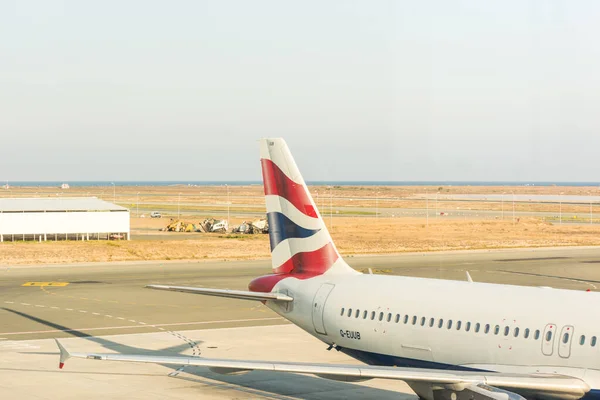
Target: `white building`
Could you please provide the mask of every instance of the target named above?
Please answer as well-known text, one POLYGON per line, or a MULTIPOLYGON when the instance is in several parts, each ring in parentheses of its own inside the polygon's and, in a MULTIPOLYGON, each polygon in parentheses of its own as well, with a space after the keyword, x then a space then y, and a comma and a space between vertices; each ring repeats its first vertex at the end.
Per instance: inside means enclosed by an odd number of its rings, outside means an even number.
POLYGON ((114 238, 130 239, 130 215, 129 210, 123 207, 93 197, 90 198, 0 198, 0 241, 25 240, 96 240, 114 238))

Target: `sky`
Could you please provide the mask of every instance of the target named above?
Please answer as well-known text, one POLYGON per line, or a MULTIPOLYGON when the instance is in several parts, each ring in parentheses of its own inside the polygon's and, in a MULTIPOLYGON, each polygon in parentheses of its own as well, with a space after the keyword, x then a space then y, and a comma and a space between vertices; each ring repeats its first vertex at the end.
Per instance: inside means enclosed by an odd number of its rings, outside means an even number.
POLYGON ((366 1, 343 0, 288 2, 279 0, 165 1, 102 1, 0 0, 0 181, 163 180, 185 181, 260 180, 257 138, 285 137, 306 181, 382 181, 600 181, 600 1, 575 1, 366 1))

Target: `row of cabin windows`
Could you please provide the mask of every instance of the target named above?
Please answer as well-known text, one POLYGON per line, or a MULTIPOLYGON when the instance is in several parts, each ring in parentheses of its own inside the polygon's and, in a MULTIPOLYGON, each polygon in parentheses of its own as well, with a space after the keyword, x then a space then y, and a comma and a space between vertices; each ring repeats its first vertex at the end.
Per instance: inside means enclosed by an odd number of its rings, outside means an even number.
MULTIPOLYGON (((595 347, 597 342, 597 338, 596 336, 592 336, 590 340, 590 345, 591 347, 595 347)), ((585 345, 586 340, 586 336, 581 334, 579 344, 581 345, 585 345)), ((568 343, 569 339, 569 334, 567 333, 566 332, 563 336, 563 342, 564 344, 568 343)))
MULTIPOLYGON (((393 317, 394 322, 399 324, 402 319, 404 324, 408 324, 410 320, 413 326, 418 324, 425 326, 443 328, 445 325, 447 329, 452 329, 454 322, 450 318, 444 325, 444 319, 440 318, 437 323, 435 318, 431 318, 421 317, 404 315, 403 320, 400 314, 396 314, 394 318, 392 313, 379 312, 378 318, 376 311, 371 311, 370 316, 371 321, 376 319, 376 316, 379 321, 384 321, 391 322, 393 317)), ((342 307, 340 316, 344 316, 358 318, 361 316, 361 311, 358 309, 354 310, 350 307, 347 311, 342 307)), ((480 332, 482 325, 479 323, 471 324, 471 322, 465 322, 464 327, 465 331, 469 332, 472 328, 475 333, 480 332)), ((523 329, 523 338, 529 338, 531 334, 530 328, 523 329)), ((548 342, 552 340, 553 332, 548 330, 544 339, 548 342)), ((484 324, 483 331, 486 335, 491 331, 491 324, 484 324)), ((570 333, 565 333, 561 341, 565 344, 569 342, 570 333)), ((597 336, 592 336, 590 342, 590 347, 595 347, 597 342, 597 336)), ((520 334, 520 328, 516 326, 513 330, 513 335, 516 339, 520 334)), ((495 325, 493 331, 493 335, 498 335, 501 329, 500 325, 495 325)), ((504 336, 509 336, 511 329, 509 326, 505 326, 503 330, 504 336)), ((540 330, 535 330, 533 334, 533 339, 538 340, 541 334, 540 330)), ((460 320, 455 323, 455 330, 461 330, 463 324, 460 320)), ((586 336, 581 334, 579 344, 584 345, 586 341, 586 336)), ((362 313, 362 318, 366 320, 370 313, 363 309, 362 313)))

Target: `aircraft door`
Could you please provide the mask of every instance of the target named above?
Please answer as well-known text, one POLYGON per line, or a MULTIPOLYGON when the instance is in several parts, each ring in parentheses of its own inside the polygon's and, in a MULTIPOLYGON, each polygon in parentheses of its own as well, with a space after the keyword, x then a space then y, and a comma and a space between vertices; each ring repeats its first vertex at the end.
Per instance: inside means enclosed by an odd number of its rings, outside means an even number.
POLYGON ((333 289, 335 285, 327 283, 321 285, 316 294, 313 301, 312 314, 313 325, 316 332, 320 334, 326 335, 327 333, 325 329, 324 322, 324 309, 326 301, 328 297, 333 289))
POLYGON ((555 340, 556 332, 556 324, 548 324, 545 328, 543 333, 542 340, 542 353, 547 356, 551 356, 553 353, 553 348, 555 340))
POLYGON ((561 333, 559 339, 559 343, 558 348, 559 356, 563 358, 569 358, 571 353, 571 345, 574 334, 574 330, 573 326, 567 325, 562 328, 561 333))

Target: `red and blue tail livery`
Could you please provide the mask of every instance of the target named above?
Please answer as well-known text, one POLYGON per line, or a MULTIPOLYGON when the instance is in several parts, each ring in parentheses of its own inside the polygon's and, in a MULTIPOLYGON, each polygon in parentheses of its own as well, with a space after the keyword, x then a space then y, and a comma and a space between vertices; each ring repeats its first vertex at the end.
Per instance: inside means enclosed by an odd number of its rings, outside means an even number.
POLYGON ((341 258, 321 217, 284 139, 260 139, 260 152, 268 221, 273 271, 278 275, 259 278, 249 285, 254 290, 264 291, 272 289, 271 282, 276 282, 285 277, 293 276, 302 280, 331 271, 354 272, 341 258), (267 285, 256 285, 269 281, 267 285))

